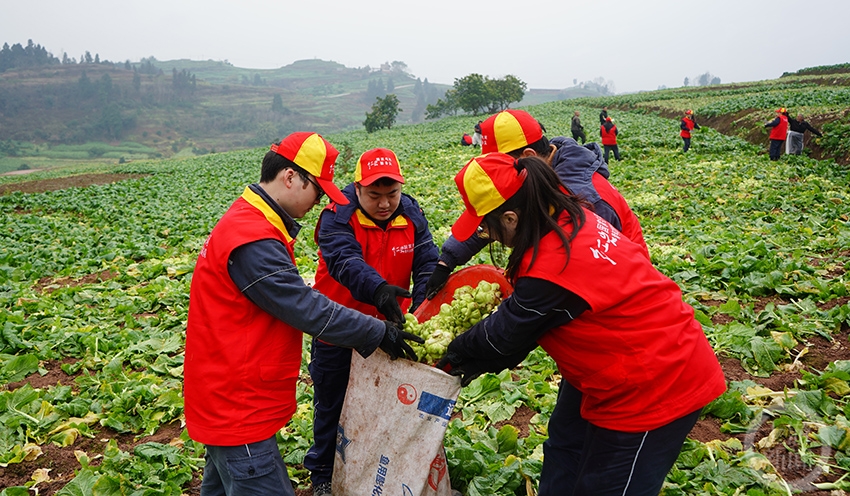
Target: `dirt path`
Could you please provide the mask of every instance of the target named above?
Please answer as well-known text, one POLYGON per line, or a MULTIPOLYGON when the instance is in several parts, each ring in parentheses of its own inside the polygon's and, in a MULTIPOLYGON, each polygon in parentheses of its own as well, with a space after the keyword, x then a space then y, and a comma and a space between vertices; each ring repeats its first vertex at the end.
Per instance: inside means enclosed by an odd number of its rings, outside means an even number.
MULTIPOLYGON (((124 180, 145 177, 141 174, 81 174, 83 175, 69 176, 65 177, 4 184, 0 185, 0 196, 12 193, 18 191, 25 193, 37 193, 65 189, 71 187, 83 187, 100 184, 109 184, 124 180)), ((20 172, 33 172, 31 170, 20 172)))

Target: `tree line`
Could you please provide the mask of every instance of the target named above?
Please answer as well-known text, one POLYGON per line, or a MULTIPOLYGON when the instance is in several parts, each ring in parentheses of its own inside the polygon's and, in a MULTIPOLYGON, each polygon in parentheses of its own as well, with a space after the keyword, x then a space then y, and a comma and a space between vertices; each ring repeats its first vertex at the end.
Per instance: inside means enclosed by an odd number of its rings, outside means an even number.
POLYGON ((687 77, 684 78, 683 82, 683 86, 701 86, 720 85, 722 80, 718 77, 713 75, 709 72, 706 72, 692 79, 687 77))
MULTIPOLYGON (((434 104, 424 104, 427 119, 437 119, 444 115, 456 115, 461 111, 477 115, 484 113, 495 113, 508 108, 510 104, 522 100, 528 85, 512 74, 500 79, 494 79, 474 73, 455 80, 453 87, 445 92, 442 98, 438 98, 434 104)), ((398 98, 395 94, 388 94, 383 97, 377 97, 363 124, 368 133, 381 129, 389 129, 394 125, 398 114, 401 110, 398 98)), ((425 85, 420 86, 418 81, 414 92, 417 96, 417 106, 414 112, 420 108, 419 102, 425 102, 424 98, 425 85)))
POLYGON ((500 79, 494 79, 474 73, 462 78, 455 79, 453 87, 446 92, 444 96, 435 103, 426 107, 426 119, 437 119, 445 115, 456 115, 461 111, 477 115, 487 113, 492 114, 508 108, 511 103, 521 101, 527 89, 527 84, 515 76, 508 75, 500 79))
MULTIPOLYGON (((32 39, 29 39, 26 48, 19 43, 11 45, 5 42, 0 52, 0 73, 4 72, 11 69, 22 68, 29 68, 53 65, 66 65, 78 63, 76 59, 64 52, 61 60, 39 44, 35 44, 32 39)), ((113 66, 116 64, 107 60, 101 60, 98 54, 92 55, 89 51, 85 51, 80 57, 79 64, 101 64, 113 66)), ((129 64, 128 60, 125 64, 129 64)))

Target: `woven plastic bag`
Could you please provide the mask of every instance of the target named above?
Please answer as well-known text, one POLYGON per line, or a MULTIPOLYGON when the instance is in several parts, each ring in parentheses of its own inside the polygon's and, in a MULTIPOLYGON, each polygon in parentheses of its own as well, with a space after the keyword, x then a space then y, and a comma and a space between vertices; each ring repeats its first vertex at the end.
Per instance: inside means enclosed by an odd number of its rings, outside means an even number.
POLYGON ((384 352, 378 350, 366 359, 353 352, 348 387, 338 427, 336 455, 332 483, 334 496, 394 495, 415 496, 451 496, 451 488, 443 443, 446 429, 460 391, 460 380, 434 367, 404 359, 391 360, 384 352))

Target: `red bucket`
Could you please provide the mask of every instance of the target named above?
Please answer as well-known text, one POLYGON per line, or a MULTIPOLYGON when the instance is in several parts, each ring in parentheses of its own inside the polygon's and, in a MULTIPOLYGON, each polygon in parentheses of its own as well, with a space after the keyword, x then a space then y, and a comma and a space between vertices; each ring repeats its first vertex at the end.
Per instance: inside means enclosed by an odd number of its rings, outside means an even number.
POLYGON ((452 303, 454 292, 459 288, 465 286, 476 287, 480 281, 484 280, 490 283, 499 283, 503 299, 508 297, 513 291, 512 287, 506 278, 502 270, 492 265, 480 264, 464 268, 450 275, 445 286, 430 300, 426 299, 416 310, 413 314, 420 323, 428 320, 439 312, 442 303, 452 303))

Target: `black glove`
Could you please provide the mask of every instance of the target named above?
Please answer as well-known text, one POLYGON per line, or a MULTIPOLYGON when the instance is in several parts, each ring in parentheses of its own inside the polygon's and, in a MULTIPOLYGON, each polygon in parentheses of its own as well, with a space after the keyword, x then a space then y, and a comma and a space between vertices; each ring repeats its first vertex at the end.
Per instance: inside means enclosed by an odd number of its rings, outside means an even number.
POLYGON ((452 272, 452 269, 446 265, 438 263, 435 267, 433 272, 426 284, 426 293, 425 295, 428 300, 433 299, 439 291, 439 290, 443 288, 452 272))
POLYGON ((403 325, 404 323, 404 316, 397 299, 399 296, 407 298, 411 297, 410 292, 398 286, 394 286, 384 282, 376 290, 373 299, 375 307, 384 315, 387 320, 403 325))
POLYGON ((409 344, 404 340, 411 340, 420 344, 424 344, 424 339, 420 337, 397 328, 395 324, 389 321, 385 321, 386 328, 384 336, 379 345, 380 349, 387 353, 392 360, 402 357, 406 357, 414 361, 418 361, 418 357, 409 344))
POLYGON ((480 360, 469 357, 465 357, 461 354, 451 350, 452 346, 451 343, 446 355, 434 366, 447 372, 453 376, 461 376, 461 386, 466 387, 476 378, 482 374, 488 372, 497 373, 503 370, 514 368, 522 362, 526 356, 537 346, 536 343, 528 349, 519 352, 486 360, 480 360))

